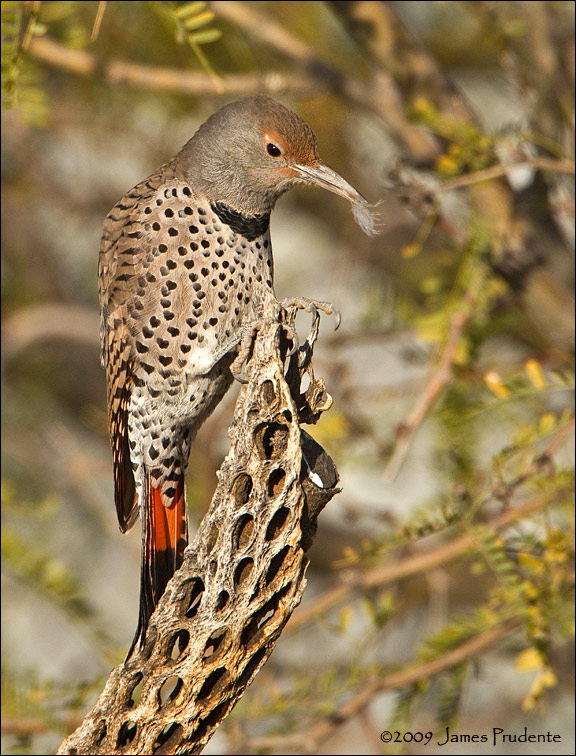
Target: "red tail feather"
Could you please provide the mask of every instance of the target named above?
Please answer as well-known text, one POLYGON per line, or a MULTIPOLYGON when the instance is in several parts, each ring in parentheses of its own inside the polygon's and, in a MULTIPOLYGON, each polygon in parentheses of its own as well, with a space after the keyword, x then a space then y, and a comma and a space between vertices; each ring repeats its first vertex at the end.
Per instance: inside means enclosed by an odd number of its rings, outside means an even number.
POLYGON ((174 486, 176 492, 170 505, 164 505, 161 490, 154 485, 153 479, 148 473, 148 479, 145 502, 141 512, 143 540, 141 573, 139 625, 127 659, 138 642, 144 639, 149 619, 165 590, 167 583, 182 563, 184 553, 188 540, 185 492, 183 476, 178 479, 174 486))

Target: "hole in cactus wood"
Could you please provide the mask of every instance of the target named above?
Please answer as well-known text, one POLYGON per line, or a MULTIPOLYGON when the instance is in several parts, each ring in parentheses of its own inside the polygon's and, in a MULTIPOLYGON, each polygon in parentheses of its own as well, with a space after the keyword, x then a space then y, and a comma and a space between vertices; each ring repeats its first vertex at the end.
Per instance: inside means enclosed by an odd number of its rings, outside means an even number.
POLYGON ((107 728, 105 720, 101 720, 97 728, 95 735, 95 740, 97 745, 101 744, 107 733, 107 728))
POLYGON ((246 665, 238 680, 237 685, 240 690, 249 683, 266 654, 266 648, 261 648, 253 656, 246 665))
POLYGON ((272 471, 268 479, 267 487, 269 496, 276 496, 281 493, 286 475, 285 471, 281 468, 278 468, 272 471))
POLYGON ((234 583, 237 588, 242 587, 247 581, 251 574, 254 562, 251 558, 247 557, 240 562, 235 571, 234 576, 234 583))
POLYGON ((230 700, 225 700, 217 706, 204 718, 203 722, 210 726, 217 725, 221 719, 225 716, 230 706, 230 700))
POLYGON ((252 615, 249 622, 244 628, 241 635, 241 641, 242 645, 247 646, 252 639, 264 629, 265 626, 275 614, 282 598, 287 594, 291 587, 291 582, 289 582, 284 586, 270 599, 259 609, 252 615))
POLYGON ((212 672, 206 679, 197 697, 197 700, 201 700, 206 698, 223 687, 224 683, 227 681, 229 674, 225 667, 220 667, 212 672))
POLYGON ((216 611, 220 611, 225 608, 229 600, 229 596, 228 592, 223 590, 219 593, 215 609, 216 611))
POLYGON ((143 686, 143 674, 139 671, 135 676, 130 685, 128 689, 129 700, 128 704, 131 708, 137 706, 140 700, 142 692, 143 686))
POLYGON ((235 550, 242 550, 246 548, 250 542, 254 529, 254 520, 253 516, 249 514, 245 514, 239 518, 234 531, 233 543, 235 550))
POLYGON ((133 722, 127 721, 121 725, 118 735, 117 742, 117 748, 122 748, 132 742, 136 736, 137 732, 137 724, 133 722))
POLYGON ((224 651, 226 645, 224 642, 228 635, 228 628, 222 627, 212 633, 210 637, 206 643, 203 658, 212 660, 224 651))
POLYGON ((183 726, 176 722, 166 725, 158 734, 152 748, 152 754, 167 754, 173 752, 171 748, 178 743, 183 726))
POLYGON ((266 532, 266 540, 271 541, 278 537, 286 523, 289 513, 289 509, 286 507, 282 507, 277 510, 271 519, 266 532))
POLYGON ((288 441, 288 432, 287 428, 279 423, 273 422, 259 426, 255 432, 255 437, 262 457, 268 460, 281 458, 287 449, 288 441))
POLYGON ((248 502, 253 486, 251 477, 245 473, 241 473, 235 480, 232 486, 231 492, 238 507, 244 506, 248 502))
POLYGON ((182 629, 171 638, 169 646, 169 656, 175 661, 181 658, 188 645, 190 636, 188 630, 182 629))
POLYGON ((178 696, 183 686, 183 680, 177 676, 173 675, 165 680, 160 688, 158 696, 160 708, 174 701, 178 696))
POLYGON ((203 581, 199 578, 194 578, 191 582, 190 596, 185 616, 192 619, 197 613, 201 602, 205 587, 203 581))
POLYGON ((287 557, 291 550, 290 546, 286 546, 271 559, 269 567, 266 574, 266 584, 269 585, 275 579, 286 560, 287 557))
POLYGON ((273 383, 269 379, 263 382, 261 389, 261 395, 264 402, 269 406, 273 403, 276 398, 276 394, 273 383))

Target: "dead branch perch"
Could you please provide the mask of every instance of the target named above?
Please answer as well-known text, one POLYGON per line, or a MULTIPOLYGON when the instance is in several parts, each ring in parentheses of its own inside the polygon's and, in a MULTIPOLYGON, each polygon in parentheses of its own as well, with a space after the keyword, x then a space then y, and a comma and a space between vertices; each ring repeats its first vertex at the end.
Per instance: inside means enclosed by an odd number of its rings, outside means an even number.
POLYGON ((252 356, 246 367, 247 384, 240 391, 230 432, 231 448, 218 473, 218 485, 209 509, 178 573, 173 577, 150 623, 144 646, 124 663, 113 670, 99 699, 80 727, 61 744, 59 754, 199 754, 221 721, 228 715, 269 655, 304 591, 307 561, 305 553, 313 540, 318 513, 337 490, 337 473, 329 456, 300 428, 300 421, 313 422, 332 403, 321 380, 312 379, 305 395, 300 394, 301 378, 308 368, 313 342, 309 341, 291 357, 286 381, 280 347, 284 330, 277 319, 265 322, 254 341, 252 356))

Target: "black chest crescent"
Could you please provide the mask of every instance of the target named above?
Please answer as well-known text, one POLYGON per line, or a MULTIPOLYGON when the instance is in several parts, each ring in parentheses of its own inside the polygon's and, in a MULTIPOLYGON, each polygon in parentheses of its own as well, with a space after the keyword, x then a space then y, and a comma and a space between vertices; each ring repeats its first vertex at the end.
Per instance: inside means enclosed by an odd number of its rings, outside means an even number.
POLYGON ((251 241, 265 233, 269 226, 270 214, 268 213, 257 215, 245 215, 234 210, 223 203, 219 202, 212 202, 211 207, 221 221, 227 225, 236 233, 251 241))

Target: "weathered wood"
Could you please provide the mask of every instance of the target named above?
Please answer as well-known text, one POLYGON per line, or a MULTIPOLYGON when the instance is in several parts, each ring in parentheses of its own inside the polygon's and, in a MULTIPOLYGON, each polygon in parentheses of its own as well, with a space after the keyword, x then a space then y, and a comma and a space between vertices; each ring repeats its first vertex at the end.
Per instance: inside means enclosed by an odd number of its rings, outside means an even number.
POLYGON ((309 340, 290 358, 287 372, 282 355, 287 343, 280 317, 294 319, 283 310, 278 317, 260 324, 245 371, 246 384, 240 390, 230 434, 231 448, 218 473, 218 483, 211 506, 185 556, 184 564, 171 581, 151 620, 144 645, 112 672, 102 693, 80 727, 61 744, 58 754, 199 754, 221 721, 226 717, 271 653, 285 625, 300 600, 305 586, 306 552, 313 540, 318 513, 337 490, 338 476, 331 459, 300 426, 302 419, 312 423, 332 403, 321 380, 317 381, 308 367, 317 330, 317 314, 309 340), (300 391, 302 377, 308 371, 312 382, 303 395, 300 391))

